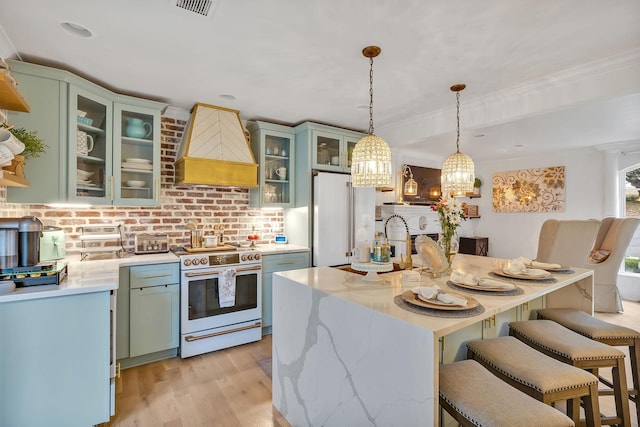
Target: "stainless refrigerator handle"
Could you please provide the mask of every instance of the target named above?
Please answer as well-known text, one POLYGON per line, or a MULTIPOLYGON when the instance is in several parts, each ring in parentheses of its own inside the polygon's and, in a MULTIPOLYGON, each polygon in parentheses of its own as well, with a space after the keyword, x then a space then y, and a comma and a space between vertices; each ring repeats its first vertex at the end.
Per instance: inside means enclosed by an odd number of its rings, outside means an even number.
POLYGON ((348 196, 347 211, 347 228, 348 226, 347 235, 347 247, 345 252, 345 256, 350 257, 353 246, 354 234, 354 225, 355 205, 354 200, 355 196, 351 181, 346 182, 348 196))

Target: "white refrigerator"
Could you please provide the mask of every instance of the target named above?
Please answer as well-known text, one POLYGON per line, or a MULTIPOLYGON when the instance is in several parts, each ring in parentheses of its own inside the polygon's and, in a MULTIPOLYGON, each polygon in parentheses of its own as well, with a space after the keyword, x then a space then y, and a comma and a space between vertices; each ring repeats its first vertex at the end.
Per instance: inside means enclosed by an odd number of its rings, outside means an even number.
POLYGON ((375 188, 351 188, 351 175, 337 173, 314 171, 313 184, 313 211, 312 252, 314 266, 337 266, 351 263, 351 252, 355 246, 356 231, 361 229, 366 231, 366 239, 370 241, 374 238, 375 198, 375 188))

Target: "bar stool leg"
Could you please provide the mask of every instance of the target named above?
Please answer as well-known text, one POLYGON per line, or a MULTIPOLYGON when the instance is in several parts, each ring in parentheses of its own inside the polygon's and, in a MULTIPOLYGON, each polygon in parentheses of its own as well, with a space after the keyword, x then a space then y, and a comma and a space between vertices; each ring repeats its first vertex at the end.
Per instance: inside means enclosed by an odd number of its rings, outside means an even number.
POLYGON ((623 426, 630 426, 630 412, 628 402, 628 390, 626 384, 626 374, 624 362, 624 358, 618 359, 618 363, 612 369, 612 376, 615 389, 614 397, 615 397, 616 412, 621 415, 623 426))
POLYGON ((636 413, 636 419, 640 425, 640 376, 638 368, 638 363, 640 360, 640 339, 634 339, 634 343, 633 346, 629 346, 630 359, 632 372, 632 379, 633 389, 630 393, 633 395, 629 398, 635 403, 636 413))

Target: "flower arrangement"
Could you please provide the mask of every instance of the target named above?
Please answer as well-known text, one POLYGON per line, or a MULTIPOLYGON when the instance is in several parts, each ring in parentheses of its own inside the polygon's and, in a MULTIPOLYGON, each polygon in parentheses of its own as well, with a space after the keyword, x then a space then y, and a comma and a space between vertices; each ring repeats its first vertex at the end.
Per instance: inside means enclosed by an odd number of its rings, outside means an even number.
POLYGON ((440 241, 446 256, 449 261, 451 261, 451 242, 456 230, 466 218, 464 211, 467 205, 465 202, 460 203, 454 198, 442 197, 436 204, 431 206, 432 210, 438 212, 440 222, 442 230, 442 234, 440 241))

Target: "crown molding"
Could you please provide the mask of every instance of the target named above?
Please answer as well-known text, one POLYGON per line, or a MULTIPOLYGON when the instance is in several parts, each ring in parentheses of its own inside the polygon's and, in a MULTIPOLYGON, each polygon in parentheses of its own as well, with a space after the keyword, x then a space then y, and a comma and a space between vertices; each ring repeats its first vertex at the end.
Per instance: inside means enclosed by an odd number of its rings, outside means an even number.
MULTIPOLYGON (((575 105, 595 100, 621 96, 640 92, 640 47, 612 56, 571 68, 481 97, 461 100, 465 129, 481 128, 521 119, 534 115, 569 108, 575 105)), ((436 135, 446 134, 452 130, 451 124, 456 111, 453 102, 451 106, 377 127, 377 133, 388 141, 394 141, 398 144, 414 143, 436 135)))

